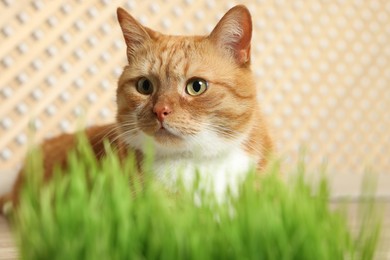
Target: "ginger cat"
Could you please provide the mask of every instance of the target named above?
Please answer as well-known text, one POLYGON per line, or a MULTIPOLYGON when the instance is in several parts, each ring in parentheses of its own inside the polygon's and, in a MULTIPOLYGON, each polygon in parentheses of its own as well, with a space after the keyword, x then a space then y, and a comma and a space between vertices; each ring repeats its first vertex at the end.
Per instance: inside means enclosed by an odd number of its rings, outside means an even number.
MULTIPOLYGON (((157 179, 169 183, 177 179, 179 171, 184 181, 191 182, 197 169, 201 174, 201 179, 209 180, 213 189, 220 194, 243 178, 246 172, 253 167, 262 168, 266 165, 266 157, 272 150, 272 143, 259 107, 255 81, 250 68, 250 53, 252 30, 251 16, 246 6, 238 5, 228 11, 208 36, 172 36, 159 33, 143 26, 124 10, 119 7, 117 11, 118 20, 127 46, 127 55, 128 63, 119 79, 117 91, 117 121, 113 124, 87 129, 86 133, 98 159, 104 156, 103 139, 107 139, 124 154, 128 151, 136 151, 138 160, 142 160, 145 144, 148 140, 153 144, 155 153, 154 170, 157 179)), ((44 156, 45 178, 49 179, 56 163, 66 168, 66 154, 75 144, 75 135, 65 134, 47 141, 42 145, 44 156)), ((10 197, 16 204, 20 187, 24 179, 21 172, 10 197)))

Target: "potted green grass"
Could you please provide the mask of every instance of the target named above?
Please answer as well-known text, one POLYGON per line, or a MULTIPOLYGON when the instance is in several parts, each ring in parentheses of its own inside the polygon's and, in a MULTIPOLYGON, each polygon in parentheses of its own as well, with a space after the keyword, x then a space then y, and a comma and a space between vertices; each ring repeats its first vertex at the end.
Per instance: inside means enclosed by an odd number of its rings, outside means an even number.
MULTIPOLYGON (((147 173, 140 182, 135 173, 136 169, 134 161, 131 157, 122 166, 114 152, 108 152, 108 156, 99 164, 95 160, 90 148, 85 142, 81 142, 76 152, 69 153, 70 166, 65 175, 59 172, 52 181, 43 186, 39 178, 40 166, 39 155, 30 157, 28 169, 34 172, 23 189, 20 207, 13 215, 16 236, 20 251, 20 259, 203 259, 352 259, 372 259, 377 245, 380 222, 360 226, 360 236, 353 235, 348 226, 345 210, 341 209, 331 210, 329 206, 329 194, 326 181, 322 180, 315 188, 305 183, 303 169, 288 184, 279 178, 280 173, 278 167, 273 167, 261 177, 251 172, 241 187, 239 196, 231 196, 223 203, 216 203, 214 198, 210 195, 197 192, 196 184, 193 191, 179 188, 174 192, 169 192, 147 173), (194 203, 195 195, 200 197, 200 203, 194 203)), ((150 159, 144 167, 150 167, 150 159)))

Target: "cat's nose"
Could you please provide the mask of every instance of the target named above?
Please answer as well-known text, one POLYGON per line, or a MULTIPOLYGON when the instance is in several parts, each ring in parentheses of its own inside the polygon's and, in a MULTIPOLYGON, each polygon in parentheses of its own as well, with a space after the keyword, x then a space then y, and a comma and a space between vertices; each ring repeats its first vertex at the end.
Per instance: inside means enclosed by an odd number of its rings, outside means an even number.
POLYGON ((167 116, 172 113, 172 112, 171 108, 167 105, 155 105, 153 111, 154 112, 160 122, 163 122, 166 116, 167 116))

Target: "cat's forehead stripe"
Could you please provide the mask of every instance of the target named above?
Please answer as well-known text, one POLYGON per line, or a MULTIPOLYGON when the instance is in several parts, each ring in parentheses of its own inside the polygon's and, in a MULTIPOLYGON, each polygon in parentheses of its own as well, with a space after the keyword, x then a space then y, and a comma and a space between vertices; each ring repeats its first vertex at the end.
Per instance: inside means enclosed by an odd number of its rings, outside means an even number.
POLYGON ((151 66, 150 72, 160 76, 165 75, 165 79, 160 78, 160 80, 168 80, 172 78, 184 77, 186 74, 189 66, 186 53, 188 53, 191 48, 191 44, 190 41, 183 38, 179 40, 174 38, 169 39, 160 43, 159 49, 156 49, 157 53, 157 60, 150 59, 149 62, 151 66))

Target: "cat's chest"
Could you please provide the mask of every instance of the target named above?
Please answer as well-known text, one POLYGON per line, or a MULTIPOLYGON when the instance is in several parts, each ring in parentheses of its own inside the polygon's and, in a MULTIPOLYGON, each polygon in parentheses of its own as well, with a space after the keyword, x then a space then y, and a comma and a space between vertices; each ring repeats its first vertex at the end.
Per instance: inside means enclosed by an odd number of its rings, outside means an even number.
POLYGON ((245 178, 248 172, 255 167, 255 160, 244 151, 241 149, 233 149, 223 154, 209 158, 205 157, 193 157, 179 156, 175 158, 164 158, 156 159, 154 166, 154 172, 156 175, 157 179, 168 185, 170 187, 180 181, 188 188, 192 188, 195 180, 199 179, 199 187, 208 191, 214 191, 217 197, 223 196, 228 189, 235 193, 238 191, 238 186, 245 178))

